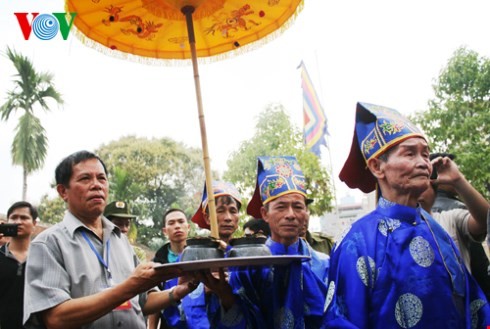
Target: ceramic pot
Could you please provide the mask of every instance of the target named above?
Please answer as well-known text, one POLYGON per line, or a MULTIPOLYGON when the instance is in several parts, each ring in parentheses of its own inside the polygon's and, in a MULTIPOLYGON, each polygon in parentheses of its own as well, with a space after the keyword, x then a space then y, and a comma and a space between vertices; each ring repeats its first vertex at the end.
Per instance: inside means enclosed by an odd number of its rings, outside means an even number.
POLYGON ((267 256, 271 256, 270 250, 265 244, 267 238, 263 237, 242 237, 240 238, 231 239, 229 243, 232 247, 228 252, 228 257, 248 257, 267 256))
POLYGON ((186 241, 187 245, 183 251, 181 257, 181 261, 192 261, 208 259, 215 259, 224 258, 224 252, 218 248, 219 244, 216 240, 209 238, 191 238, 186 241))

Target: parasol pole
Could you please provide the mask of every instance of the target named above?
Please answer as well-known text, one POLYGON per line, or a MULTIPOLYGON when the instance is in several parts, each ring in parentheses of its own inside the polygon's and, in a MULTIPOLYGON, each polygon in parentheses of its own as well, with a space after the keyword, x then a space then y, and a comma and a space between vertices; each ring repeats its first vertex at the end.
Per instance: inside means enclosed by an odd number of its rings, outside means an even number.
POLYGON ((216 211, 216 207, 212 184, 212 176, 210 164, 210 160, 208 148, 205 121, 202 102, 200 82, 198 68, 197 55, 195 43, 195 38, 192 15, 195 9, 193 6, 185 6, 181 8, 181 12, 185 15, 187 24, 188 36, 191 53, 194 76, 197 103, 202 145, 204 166, 205 174, 206 188, 208 199, 208 205, 210 220, 211 232, 211 236, 219 240, 216 211))

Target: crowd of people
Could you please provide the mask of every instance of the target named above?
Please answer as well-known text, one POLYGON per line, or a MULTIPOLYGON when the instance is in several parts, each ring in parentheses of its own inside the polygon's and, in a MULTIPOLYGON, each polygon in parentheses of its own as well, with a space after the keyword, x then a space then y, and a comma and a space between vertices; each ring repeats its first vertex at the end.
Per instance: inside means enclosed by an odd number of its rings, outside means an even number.
MULTIPOLYGON (((427 136, 394 109, 358 102, 351 150, 339 177, 350 187, 377 194, 377 208, 355 222, 336 241, 327 235, 309 231, 309 206, 313 201, 308 197, 307 180, 294 156, 258 156, 255 190, 246 210, 251 219, 243 226, 244 236, 263 237, 271 256, 301 256, 302 260, 277 265, 232 267, 185 272, 178 266, 157 266, 181 262, 191 227, 187 215, 182 209, 170 208, 163 216, 162 232, 167 241, 148 262, 144 253, 129 242, 127 235, 133 218, 126 201, 107 202, 109 185, 106 165, 96 154, 85 151, 76 152, 62 160, 55 170, 56 189, 68 209, 61 222, 32 238, 38 215, 35 207, 24 201, 14 203, 7 211, 6 223, 18 224, 16 234, 10 237, 0 236, 0 329, 23 328, 262 328, 488 328, 490 322, 488 257, 481 248, 487 234, 490 209, 489 202, 473 187, 459 170, 453 156, 448 154, 430 154, 427 136)), ((226 255, 232 248, 232 241, 239 226, 242 197, 231 182, 212 181, 220 245, 226 255)), ((190 220, 201 228, 210 229, 210 217, 206 186, 200 205, 190 220)))

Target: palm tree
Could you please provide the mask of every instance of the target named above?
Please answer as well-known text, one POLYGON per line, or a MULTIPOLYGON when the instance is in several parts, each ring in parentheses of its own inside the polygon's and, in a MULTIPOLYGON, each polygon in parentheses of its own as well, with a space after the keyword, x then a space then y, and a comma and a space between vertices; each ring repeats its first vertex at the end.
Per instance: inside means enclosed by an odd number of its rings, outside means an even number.
POLYGON ((47 152, 48 144, 48 140, 46 132, 39 119, 34 114, 34 109, 37 104, 45 111, 50 110, 47 104, 49 98, 55 100, 58 105, 64 104, 61 95, 55 88, 53 81, 53 75, 46 72, 37 72, 34 68, 32 62, 26 57, 14 51, 7 47, 6 56, 12 61, 18 73, 14 75, 14 85, 13 89, 7 92, 7 100, 0 108, 0 120, 7 121, 10 117, 10 115, 20 109, 24 111, 20 118, 15 129, 15 134, 11 149, 12 163, 23 167, 23 182, 22 199, 26 201, 27 189, 27 176, 31 173, 39 169, 43 166, 47 152))

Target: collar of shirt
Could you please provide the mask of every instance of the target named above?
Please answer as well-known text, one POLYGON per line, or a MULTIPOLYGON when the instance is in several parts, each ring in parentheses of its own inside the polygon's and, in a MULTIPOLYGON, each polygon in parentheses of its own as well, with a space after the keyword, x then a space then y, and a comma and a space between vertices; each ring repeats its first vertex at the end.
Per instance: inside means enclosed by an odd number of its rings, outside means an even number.
POLYGON ((292 245, 286 246, 283 244, 274 241, 269 237, 266 242, 266 244, 270 249, 272 254, 275 255, 296 255, 301 254, 300 251, 300 246, 302 241, 303 240, 299 239, 294 243, 292 245))
POLYGON ((375 211, 388 218, 397 219, 404 222, 412 224, 419 224, 421 221, 420 210, 421 208, 419 206, 415 208, 394 203, 385 199, 382 197, 379 199, 378 206, 375 211))
MULTIPOLYGON (((65 226, 68 230, 72 238, 74 237, 75 231, 82 227, 86 228, 87 230, 91 230, 86 226, 77 218, 69 211, 67 210, 64 217, 63 222, 65 226)), ((119 237, 121 237, 121 233, 119 229, 110 221, 103 216, 101 216, 102 224, 104 232, 113 232, 119 237)))
POLYGON ((168 262, 171 263, 177 262, 177 261, 179 258, 179 254, 174 253, 171 249, 171 247, 169 243, 168 249, 168 253, 167 258, 168 258, 168 262))

